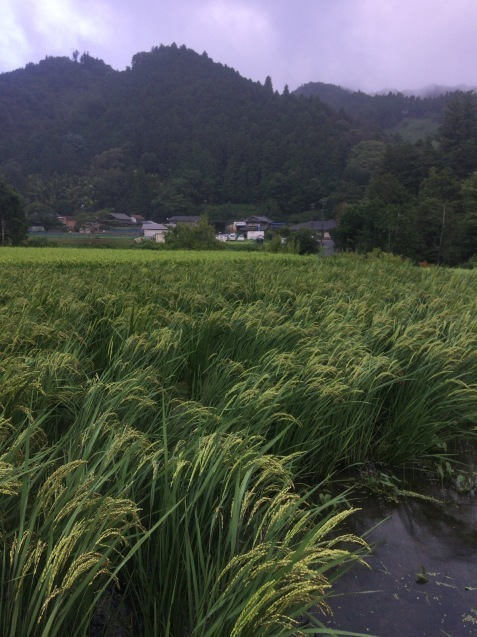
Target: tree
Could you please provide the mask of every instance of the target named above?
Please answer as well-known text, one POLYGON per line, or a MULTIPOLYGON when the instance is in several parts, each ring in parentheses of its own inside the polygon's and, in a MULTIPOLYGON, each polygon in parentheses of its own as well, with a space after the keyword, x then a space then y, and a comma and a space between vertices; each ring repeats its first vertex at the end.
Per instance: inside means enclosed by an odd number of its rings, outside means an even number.
POLYGON ((450 169, 440 170, 432 168, 427 179, 422 182, 419 193, 417 211, 417 226, 421 242, 421 257, 431 262, 453 264, 450 262, 461 260, 455 256, 450 258, 451 254, 455 252, 458 240, 456 236, 456 231, 461 220, 459 213, 459 200, 460 192, 459 185, 450 169))
POLYGON ((265 80, 264 86, 267 91, 271 94, 273 94, 273 85, 272 80, 270 76, 267 76, 265 80))
POLYGON ((19 195, 12 186, 0 179, 0 245, 3 246, 8 244, 17 245, 27 236, 27 227, 24 207, 19 195))
POLYGON ((64 228, 64 226, 58 218, 58 215, 53 212, 50 207, 47 206, 40 202, 35 201, 26 206, 25 213, 28 226, 43 226, 47 232, 48 231, 55 227, 64 228))
POLYGON ((370 179, 379 173, 382 167, 386 149, 385 143, 381 141, 369 140, 363 141, 356 144, 351 148, 346 168, 343 175, 345 179, 357 180, 363 183, 369 183, 370 179))
POLYGON ((449 103, 445 113, 443 122, 439 130, 440 149, 442 166, 450 168, 460 179, 466 177, 477 169, 477 96, 471 92, 457 93, 453 100, 449 103))
POLYGON ((407 143, 400 143, 387 146, 382 168, 382 172, 394 175, 410 194, 417 195, 422 181, 427 177, 430 168, 435 162, 435 153, 430 140, 425 142, 421 141, 415 144, 407 143))
POLYGON ((297 247, 298 245, 298 252, 300 255, 319 254, 321 246, 314 232, 308 229, 303 229, 293 234, 293 239, 297 247))
POLYGON ((165 243, 169 248, 176 249, 186 249, 201 250, 220 249, 224 247, 215 237, 214 227, 210 225, 206 216, 202 216, 196 225, 192 225, 184 223, 180 223, 166 232, 165 239, 165 243))
POLYGON ((454 257, 456 263, 464 263, 477 254, 477 172, 475 172, 461 183, 460 197, 462 205, 459 216, 461 217, 455 231, 455 243, 458 250, 454 250, 451 256, 454 257))
POLYGON ((335 234, 336 244, 338 248, 366 253, 376 249, 412 257, 416 255, 418 240, 416 232, 412 198, 395 176, 388 174, 383 174, 375 177, 371 182, 367 191, 366 198, 360 202, 345 208, 340 218, 340 223, 335 234))
POLYGON ((130 148, 128 144, 122 145, 124 146, 111 148, 95 156, 92 161, 90 173, 94 186, 94 191, 96 207, 110 207, 115 208, 124 196, 127 190, 130 185, 129 181, 128 164, 130 148))

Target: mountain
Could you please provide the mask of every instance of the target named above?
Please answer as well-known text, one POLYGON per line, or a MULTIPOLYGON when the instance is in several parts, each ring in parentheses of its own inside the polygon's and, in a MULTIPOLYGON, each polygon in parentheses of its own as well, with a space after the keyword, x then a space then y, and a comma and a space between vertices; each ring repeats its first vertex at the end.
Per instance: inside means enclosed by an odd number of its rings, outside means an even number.
POLYGON ((427 127, 423 127, 424 135, 426 130, 432 135, 436 130, 442 119, 445 109, 457 92, 461 92, 460 88, 446 90, 445 87, 430 86, 420 91, 421 95, 400 92, 393 90, 383 91, 373 95, 358 91, 352 91, 338 86, 316 82, 310 82, 293 91, 296 96, 317 97, 337 111, 342 110, 350 116, 364 122, 369 126, 376 127, 395 133, 406 127, 406 122, 417 120, 426 121, 427 127))
POLYGON ((339 223, 334 237, 338 247, 365 253, 376 248, 419 260, 454 265, 467 262, 477 251, 477 97, 470 92, 443 93, 432 97, 407 96, 399 92, 372 96, 328 84, 310 83, 293 92, 276 93, 269 76, 263 84, 242 78, 238 72, 186 47, 161 46, 134 55, 131 67, 121 72, 87 54, 48 59, 0 76, 0 178, 17 188, 24 197, 28 222, 51 228, 59 213, 92 222, 112 212, 134 214, 159 222, 175 215, 206 213, 222 221, 259 214, 281 221, 305 222, 323 216, 334 216, 339 223))
POLYGON ((396 94, 401 93, 407 97, 422 97, 420 98, 436 97, 452 93, 473 91, 477 90, 477 87, 468 86, 468 85, 447 86, 434 84, 432 84, 416 89, 404 90, 400 91, 395 89, 386 89, 380 91, 376 94, 385 95, 391 92, 396 94))
POLYGON ((86 54, 77 59, 49 57, 39 63, 0 76, 0 117, 4 123, 0 137, 0 169, 22 192, 30 204, 37 203, 67 214, 110 208, 141 213, 159 220, 171 213, 184 214, 196 211, 204 204, 245 203, 271 207, 279 214, 308 207, 309 203, 329 195, 341 178, 351 146, 362 139, 364 134, 349 116, 336 113, 319 99, 304 100, 286 93, 274 93, 270 77, 263 84, 245 79, 234 70, 182 46, 161 46, 133 56, 131 68, 116 72, 109 65, 86 54))

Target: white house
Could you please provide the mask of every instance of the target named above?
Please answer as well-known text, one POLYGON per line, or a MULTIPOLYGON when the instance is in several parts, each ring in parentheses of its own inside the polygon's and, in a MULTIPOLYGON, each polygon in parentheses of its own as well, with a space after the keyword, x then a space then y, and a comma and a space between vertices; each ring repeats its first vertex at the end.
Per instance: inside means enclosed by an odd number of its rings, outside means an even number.
POLYGON ((265 216, 256 215, 249 217, 245 220, 246 224, 247 230, 266 230, 271 227, 273 221, 265 216))
POLYGON ((142 228, 143 234, 145 239, 151 239, 157 241, 155 242, 164 243, 165 239, 165 234, 169 228, 169 226, 154 222, 148 221, 142 224, 142 228))
POLYGON ((248 240, 263 241, 264 239, 265 232, 262 230, 248 230, 247 233, 247 238, 248 240))

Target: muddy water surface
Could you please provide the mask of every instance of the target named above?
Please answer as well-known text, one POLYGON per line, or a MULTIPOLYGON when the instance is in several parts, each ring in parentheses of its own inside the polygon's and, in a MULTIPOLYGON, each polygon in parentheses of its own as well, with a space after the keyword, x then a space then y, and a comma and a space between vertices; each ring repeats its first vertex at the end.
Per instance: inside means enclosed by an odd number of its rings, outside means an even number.
POLYGON ((335 595, 331 600, 333 618, 325 623, 335 629, 353 631, 381 637, 465 637, 477 634, 477 497, 451 495, 445 493, 445 503, 440 505, 417 499, 411 499, 387 511, 373 499, 362 502, 362 511, 354 516, 353 531, 361 535, 369 531, 366 538, 373 546, 372 556, 367 559, 370 569, 359 566, 346 573, 335 585, 335 595))

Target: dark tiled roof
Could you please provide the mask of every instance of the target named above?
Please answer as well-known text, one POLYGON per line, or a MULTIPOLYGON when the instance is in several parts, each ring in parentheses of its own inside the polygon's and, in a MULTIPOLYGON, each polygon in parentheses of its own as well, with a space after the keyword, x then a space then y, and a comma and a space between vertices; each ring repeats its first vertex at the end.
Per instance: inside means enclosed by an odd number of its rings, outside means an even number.
POLYGON ((300 223, 295 224, 291 225, 291 229, 294 230, 307 229, 328 231, 337 227, 336 220, 332 219, 327 220, 317 220, 300 223))
POLYGON ((128 215, 124 213, 110 213, 108 216, 118 221, 124 221, 131 222, 131 217, 128 215))
POLYGON ((168 221, 172 223, 183 222, 194 222, 199 221, 200 217, 201 216, 187 216, 183 215, 185 216, 173 216, 169 218, 168 217, 168 221))
POLYGON ((272 220, 265 216, 254 215, 246 219, 246 223, 252 222, 265 223, 269 224, 272 223, 272 220))

